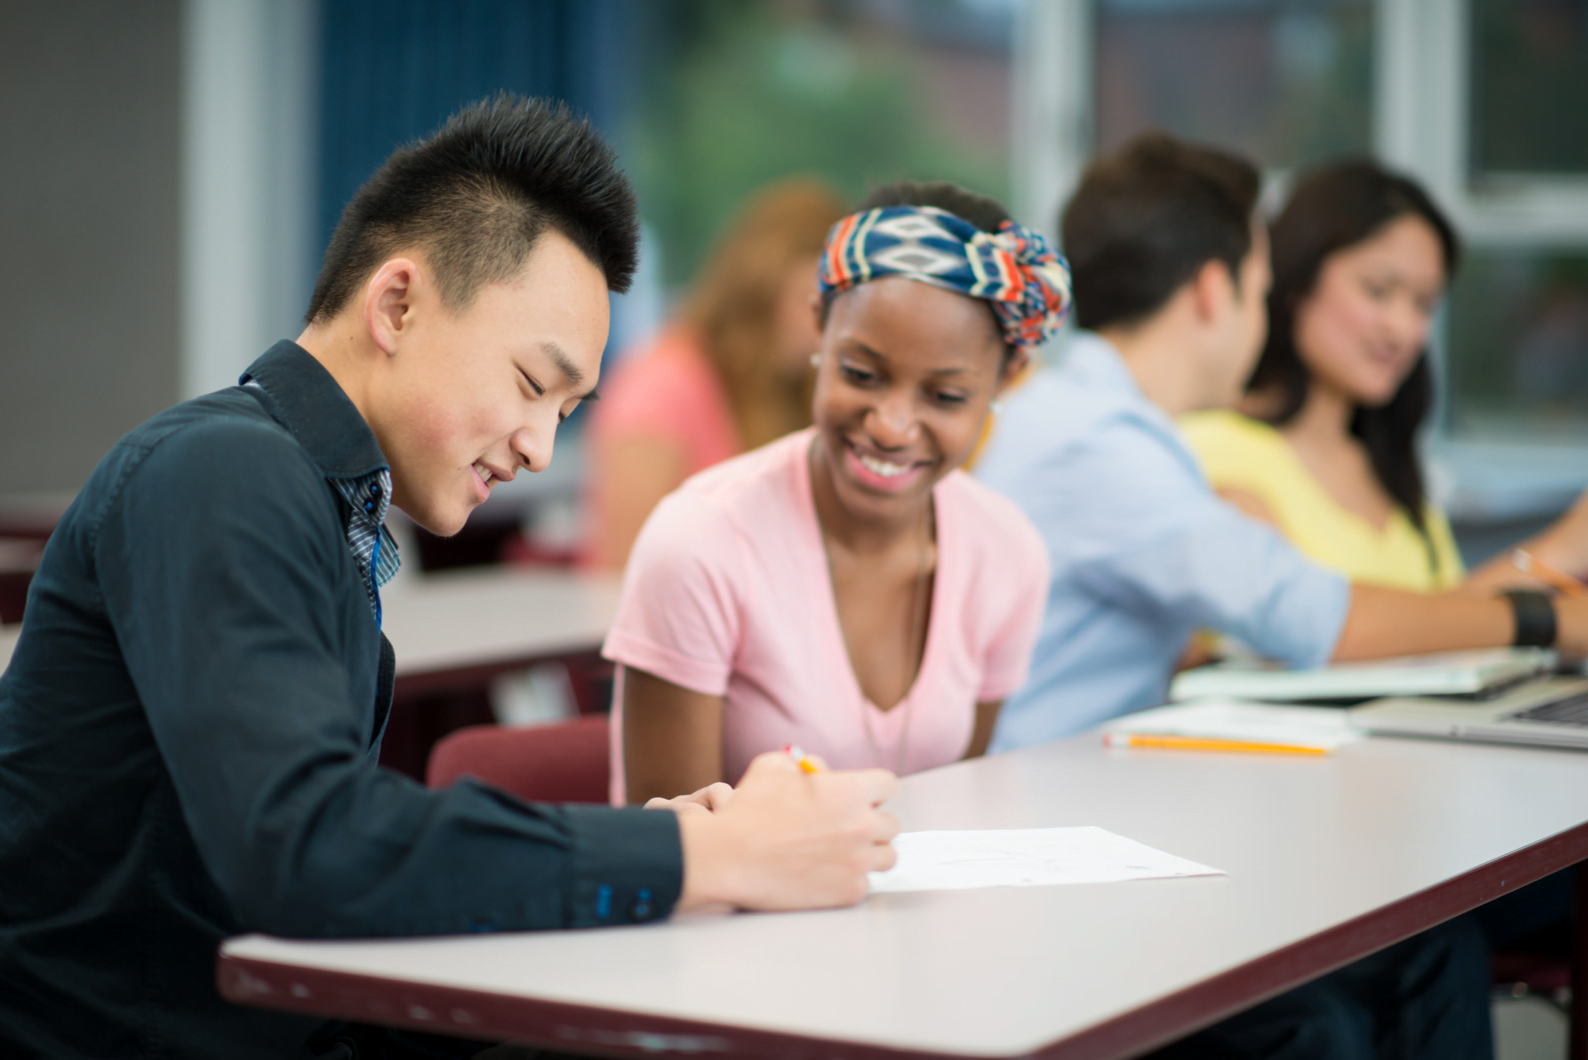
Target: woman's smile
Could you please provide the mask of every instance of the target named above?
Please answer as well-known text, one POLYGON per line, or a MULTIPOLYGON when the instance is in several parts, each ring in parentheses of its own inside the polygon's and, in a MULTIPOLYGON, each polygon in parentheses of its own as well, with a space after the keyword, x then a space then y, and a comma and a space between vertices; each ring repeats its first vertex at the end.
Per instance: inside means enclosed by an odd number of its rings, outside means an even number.
POLYGON ((870 489, 893 493, 905 490, 915 485, 934 465, 935 461, 906 459, 897 454, 891 455, 880 453, 848 438, 844 438, 845 468, 859 484, 870 489))

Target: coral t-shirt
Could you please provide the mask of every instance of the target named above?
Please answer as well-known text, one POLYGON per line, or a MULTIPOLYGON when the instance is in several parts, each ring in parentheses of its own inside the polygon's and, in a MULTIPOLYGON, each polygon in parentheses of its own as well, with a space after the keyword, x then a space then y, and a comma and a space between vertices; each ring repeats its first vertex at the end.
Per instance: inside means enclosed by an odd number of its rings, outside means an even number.
MULTIPOLYGON (((642 530, 628 564, 616 619, 604 645, 604 656, 699 693, 724 696, 723 750, 726 778, 735 783, 755 755, 793 742, 837 768, 883 766, 905 774, 958 760, 969 746, 976 702, 1004 699, 1024 681, 1048 586, 1048 560, 1040 536, 1014 504, 956 470, 933 488, 938 555, 926 646, 917 677, 903 701, 884 711, 865 699, 848 658, 811 490, 808 455, 815 431, 807 428, 695 476, 660 504, 642 530)), ((621 670, 612 724, 613 802, 623 803, 621 670)))
MULTIPOLYGON (((688 329, 676 326, 661 332, 649 346, 628 355, 601 388, 601 400, 592 404, 588 438, 598 466, 604 466, 599 451, 622 440, 639 437, 667 442, 683 453, 686 477, 741 453, 742 445, 726 392, 715 369, 688 329)), ((605 507, 604 483, 597 478, 590 481, 585 496, 586 563, 603 567, 606 558, 599 554, 605 507)))

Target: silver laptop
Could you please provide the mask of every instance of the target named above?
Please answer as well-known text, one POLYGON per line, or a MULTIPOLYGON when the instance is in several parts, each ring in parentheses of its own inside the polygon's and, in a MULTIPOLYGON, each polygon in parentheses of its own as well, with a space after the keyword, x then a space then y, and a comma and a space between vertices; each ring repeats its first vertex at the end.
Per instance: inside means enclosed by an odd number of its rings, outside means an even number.
POLYGON ((1588 678, 1552 678, 1523 684, 1496 697, 1480 701, 1443 698, 1384 698, 1351 710, 1353 725, 1374 733, 1588 749, 1588 678))

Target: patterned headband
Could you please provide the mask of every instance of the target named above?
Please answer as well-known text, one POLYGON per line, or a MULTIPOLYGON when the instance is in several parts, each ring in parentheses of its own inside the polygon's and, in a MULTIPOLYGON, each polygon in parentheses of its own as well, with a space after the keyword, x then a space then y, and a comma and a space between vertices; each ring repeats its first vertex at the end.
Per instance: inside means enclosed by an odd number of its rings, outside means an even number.
POLYGON ((822 297, 892 274, 991 302, 1005 341, 1013 347, 1037 346, 1055 334, 1072 301, 1068 265, 1052 249, 1040 233, 1006 220, 996 233, 985 232, 950 212, 931 206, 889 206, 845 217, 831 229, 817 273, 822 297))

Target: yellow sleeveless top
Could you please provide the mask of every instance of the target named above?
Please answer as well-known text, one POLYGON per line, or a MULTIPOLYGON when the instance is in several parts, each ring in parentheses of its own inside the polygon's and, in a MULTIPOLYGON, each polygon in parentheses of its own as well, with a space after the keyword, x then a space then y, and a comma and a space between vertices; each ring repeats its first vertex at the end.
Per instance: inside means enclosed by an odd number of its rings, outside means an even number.
POLYGON ((1435 591, 1455 586, 1465 574, 1446 516, 1436 505, 1426 504, 1424 516, 1428 539, 1419 534, 1402 508, 1397 508, 1383 531, 1336 502, 1313 476, 1280 433, 1270 426, 1228 410, 1192 413, 1179 421, 1213 488, 1239 490, 1257 497, 1271 512, 1281 533, 1312 560, 1343 573, 1353 581, 1415 591, 1435 591))

